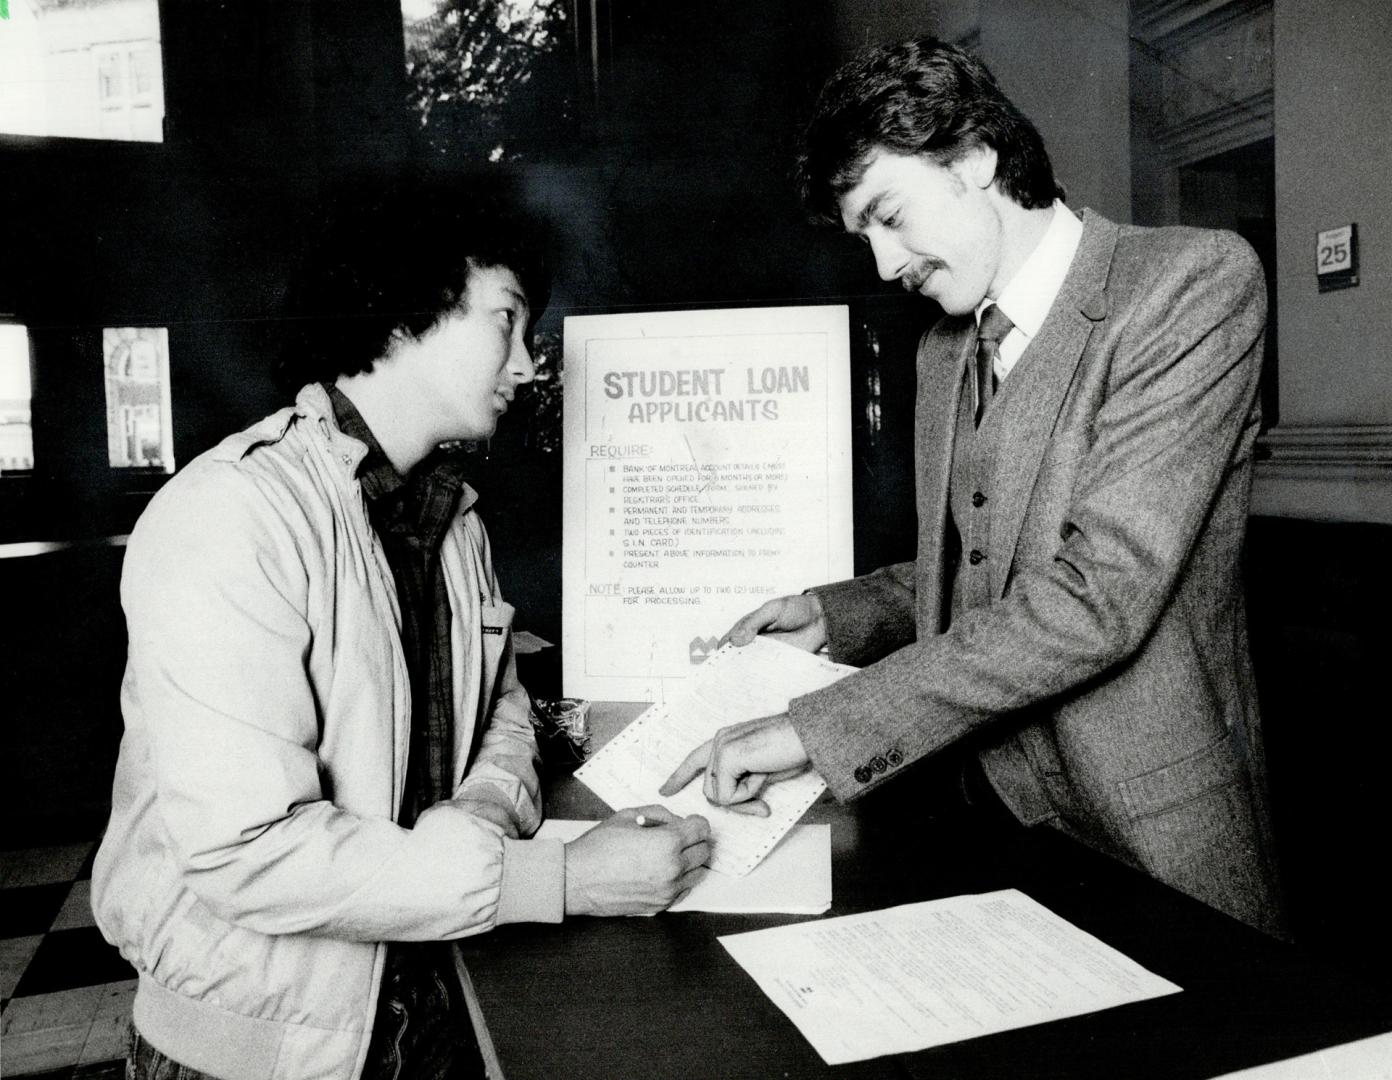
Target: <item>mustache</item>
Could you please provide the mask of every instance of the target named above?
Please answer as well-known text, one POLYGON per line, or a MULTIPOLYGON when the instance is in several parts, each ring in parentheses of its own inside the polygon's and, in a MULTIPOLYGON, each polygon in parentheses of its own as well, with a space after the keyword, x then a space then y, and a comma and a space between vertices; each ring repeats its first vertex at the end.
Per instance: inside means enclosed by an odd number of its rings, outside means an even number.
POLYGON ((913 265, 900 279, 902 287, 907 291, 918 291, 934 271, 944 268, 945 264, 941 260, 930 258, 924 258, 913 265))

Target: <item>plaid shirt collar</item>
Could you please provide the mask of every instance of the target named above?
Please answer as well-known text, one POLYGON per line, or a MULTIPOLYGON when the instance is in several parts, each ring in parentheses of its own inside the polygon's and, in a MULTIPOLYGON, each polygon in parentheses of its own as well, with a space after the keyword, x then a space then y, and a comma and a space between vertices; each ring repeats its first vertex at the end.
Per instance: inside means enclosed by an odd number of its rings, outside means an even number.
POLYGON ((477 501, 477 493, 466 481, 468 459, 460 444, 445 444, 435 449, 404 478, 398 473, 356 406, 336 385, 324 384, 334 411, 334 419, 342 433, 362 443, 367 451, 357 468, 356 474, 373 514, 387 529, 414 534, 430 547, 437 547, 455 513, 469 509, 477 501))

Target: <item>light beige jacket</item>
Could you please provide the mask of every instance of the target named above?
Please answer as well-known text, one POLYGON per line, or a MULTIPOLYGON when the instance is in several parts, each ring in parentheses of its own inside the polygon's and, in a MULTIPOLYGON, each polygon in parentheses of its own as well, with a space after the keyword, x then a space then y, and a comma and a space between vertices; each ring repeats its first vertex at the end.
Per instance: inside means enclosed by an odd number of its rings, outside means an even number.
POLYGON ((365 1060, 387 941, 450 940, 518 920, 560 921, 563 910, 563 852, 559 842, 514 840, 471 808, 501 807, 524 838, 540 824, 540 802, 527 697, 516 678, 510 643, 512 608, 499 597, 485 533, 468 490, 440 554, 453 614, 456 791, 407 830, 394 824, 406 769, 411 710, 395 586, 354 474, 366 448, 337 429, 325 391, 312 385, 285 409, 196 459, 155 497, 130 537, 121 589, 130 638, 122 696, 125 730, 115 779, 112 816, 93 870, 93 905, 102 932, 139 971, 135 1024, 153 1045, 186 1065, 229 1080, 355 1078, 365 1060))

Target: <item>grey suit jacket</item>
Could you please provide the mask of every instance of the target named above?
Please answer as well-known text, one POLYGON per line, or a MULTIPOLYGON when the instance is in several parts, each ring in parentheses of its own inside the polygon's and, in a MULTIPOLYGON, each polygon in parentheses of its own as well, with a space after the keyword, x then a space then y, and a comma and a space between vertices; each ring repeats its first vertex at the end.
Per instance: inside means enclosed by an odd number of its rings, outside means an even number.
POLYGON ((990 600, 946 624, 948 486, 959 398, 975 343, 972 317, 945 317, 924 336, 919 348, 916 446, 918 559, 816 591, 826 612, 832 657, 864 669, 790 705, 790 716, 814 764, 840 799, 853 798, 894 777, 911 763, 969 737, 1004 802, 1027 824, 1050 823, 1253 925, 1278 932, 1281 918, 1269 832, 1256 695, 1247 645, 1240 558, 1248 511, 1265 311, 1263 270, 1249 247, 1232 233, 1126 227, 1085 211, 1081 243, 1054 306, 1011 376, 1013 393, 997 398, 1004 434, 988 486, 990 600))

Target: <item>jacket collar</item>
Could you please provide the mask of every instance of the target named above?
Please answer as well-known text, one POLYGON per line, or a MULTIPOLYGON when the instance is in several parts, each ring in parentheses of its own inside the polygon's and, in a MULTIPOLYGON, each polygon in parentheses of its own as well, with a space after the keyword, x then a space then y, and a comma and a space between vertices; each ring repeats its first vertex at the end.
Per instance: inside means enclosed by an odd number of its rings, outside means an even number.
POLYGON ((992 521, 989 555, 991 592, 998 597, 1004 592, 1031 493, 1039 473, 1045 451, 1080 360, 1095 325, 1105 319, 1109 306, 1106 285, 1119 228, 1095 212, 1084 210, 1084 230, 1073 262, 1055 301, 1031 347, 1030 361, 1018 368, 1014 377, 1022 380, 1015 393, 1002 400, 1005 410, 999 417, 1001 440, 993 482, 999 514, 992 521))
POLYGON ((322 385, 316 382, 304 386, 297 395, 294 410, 296 417, 309 421, 327 440, 330 452, 336 463, 346 470, 348 478, 356 479, 357 470, 369 449, 365 443, 342 431, 337 422, 331 398, 322 385))
MULTIPOLYGON (((337 423, 331 399, 320 383, 310 383, 299 391, 293 406, 281 409, 241 432, 229 437, 210 452, 216 460, 239 461, 257 447, 282 442, 297 422, 306 422, 323 440, 330 461, 343 483, 358 485, 357 470, 369 449, 362 441, 343 432, 337 423)), ((477 492, 466 482, 462 486, 458 511, 462 513, 473 507, 478 498, 477 492)))
POLYGON ((1031 345, 1033 356, 1015 374, 1025 382, 1003 403, 1008 407, 1001 417, 1001 441, 995 478, 1000 516, 992 521, 989 555, 992 595, 1003 595, 1027 507, 1048 444, 1076 370, 1094 327, 1106 318, 1109 306, 1105 287, 1118 235, 1118 226, 1094 212, 1084 210, 1084 231, 1075 258, 1052 308, 1031 345))

